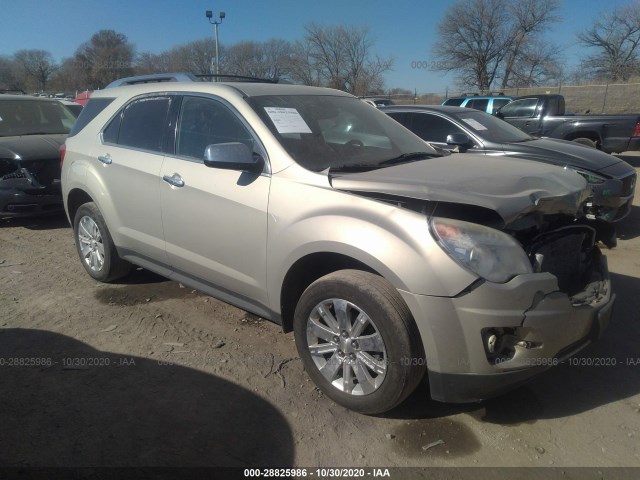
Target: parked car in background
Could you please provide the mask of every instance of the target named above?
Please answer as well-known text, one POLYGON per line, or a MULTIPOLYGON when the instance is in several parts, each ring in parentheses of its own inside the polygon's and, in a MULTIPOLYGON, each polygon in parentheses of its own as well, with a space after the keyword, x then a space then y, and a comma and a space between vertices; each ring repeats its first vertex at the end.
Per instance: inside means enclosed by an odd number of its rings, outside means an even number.
POLYGON ((569 140, 600 149, 609 153, 618 153, 631 150, 640 150, 640 114, 604 115, 578 115, 565 113, 565 100, 562 95, 550 94, 543 94, 518 97, 498 110, 495 115, 531 135, 569 140))
MULTIPOLYGON (((470 109, 444 106, 395 106, 380 109, 429 143, 444 149, 485 154, 524 158, 557 165, 571 169, 581 174, 587 181, 592 189, 593 195, 587 206, 587 215, 610 223, 626 217, 630 211, 634 196, 636 177, 635 169, 623 160, 603 152, 577 143, 548 138, 542 139, 533 137, 499 119, 470 109)), ((610 234, 603 241, 612 247, 615 243, 615 237, 610 234)))
POLYGON ((92 93, 91 91, 86 91, 84 92, 78 93, 72 101, 81 105, 86 105, 92 93))
POLYGON ((496 395, 563 360, 599 337, 609 320, 614 300, 605 262, 595 243, 596 230, 583 217, 583 205, 590 193, 584 178, 572 171, 543 163, 485 155, 455 154, 444 156, 384 114, 345 92, 295 85, 244 83, 173 82, 116 87, 94 92, 65 144, 62 175, 63 195, 81 263, 88 274, 98 281, 113 281, 127 274, 132 263, 179 281, 293 330, 299 354, 308 375, 327 396, 343 406, 365 413, 385 412, 402 402, 428 373, 432 398, 454 402, 474 401, 496 395))
POLYGON ((42 214, 62 211, 63 206, 60 191, 60 158, 59 149, 76 120, 72 113, 57 100, 40 98, 23 95, 0 95, 0 218, 42 214))
POLYGON ((59 99, 58 101, 71 111, 72 114, 77 118, 82 110, 84 106, 76 102, 67 100, 65 99, 59 99))
POLYGON ((371 105, 377 107, 384 106, 395 105, 395 102, 391 99, 387 97, 373 96, 364 96, 360 99, 371 105))
POLYGON ((499 109, 511 101, 512 97, 500 94, 496 95, 483 96, 477 95, 453 97, 445 99, 442 103, 442 105, 469 108, 482 111, 490 114, 494 114, 499 109))

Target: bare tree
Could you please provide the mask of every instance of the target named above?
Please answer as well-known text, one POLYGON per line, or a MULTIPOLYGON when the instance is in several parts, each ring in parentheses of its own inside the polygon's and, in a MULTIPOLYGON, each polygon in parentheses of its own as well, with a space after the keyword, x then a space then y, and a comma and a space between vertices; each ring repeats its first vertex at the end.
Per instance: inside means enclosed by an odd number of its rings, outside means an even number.
POLYGON ((0 89, 22 89, 27 87, 20 80, 16 74, 16 65, 13 59, 7 56, 0 56, 0 89))
POLYGON ((310 43, 306 41, 296 41, 292 46, 288 66, 288 70, 290 78, 305 85, 318 86, 322 85, 322 74, 320 66, 315 64, 313 57, 312 47, 310 43))
POLYGON ((77 69, 80 73, 87 88, 93 89, 102 87, 116 79, 133 74, 133 62, 135 54, 135 49, 126 36, 111 30, 101 30, 92 36, 90 40, 82 44, 77 50, 74 57, 77 69))
POLYGON ((583 46, 595 49, 596 53, 585 57, 582 62, 584 66, 598 77, 615 81, 619 80, 626 81, 639 70, 638 46, 640 45, 640 3, 636 1, 623 7, 600 13, 591 26, 577 36, 583 46))
POLYGON ((33 49, 31 50, 20 50, 14 54, 14 61, 17 67, 23 71, 26 75, 34 80, 37 88, 41 91, 46 90, 48 80, 58 67, 53 59, 52 55, 48 52, 43 50, 33 49))
MULTIPOLYGON (((482 91, 490 90, 499 80, 503 88, 510 86, 513 79, 527 77, 526 71, 516 72, 517 67, 522 65, 527 53, 532 51, 532 46, 541 42, 540 35, 552 22, 557 20, 555 13, 558 7, 558 0, 458 0, 448 10, 443 20, 438 26, 439 39, 432 50, 436 59, 437 70, 457 73, 459 83, 466 87, 474 87, 482 91)), ((545 46, 546 52, 553 52, 552 48, 545 46)))
POLYGON ((280 39, 272 39, 265 42, 247 41, 243 41, 228 47, 226 53, 226 58, 224 68, 224 73, 264 78, 279 78, 288 74, 291 54, 292 46, 288 41, 280 39))
POLYGON ((300 53, 304 53, 313 65, 312 70, 320 74, 322 84, 330 87, 339 89, 359 95, 367 94, 372 89, 380 88, 383 83, 382 74, 391 69, 393 62, 392 58, 373 57, 372 53, 373 41, 366 27, 341 26, 322 26, 312 23, 305 27, 306 33, 303 46, 296 49, 300 53))

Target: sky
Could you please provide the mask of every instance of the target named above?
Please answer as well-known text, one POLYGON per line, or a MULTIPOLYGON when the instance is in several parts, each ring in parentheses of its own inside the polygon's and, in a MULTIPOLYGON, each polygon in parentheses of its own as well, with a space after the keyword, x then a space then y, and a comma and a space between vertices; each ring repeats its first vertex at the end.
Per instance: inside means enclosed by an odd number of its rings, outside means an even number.
MULTIPOLYGON (((384 57, 394 56, 394 69, 385 75, 385 88, 401 87, 421 93, 455 91, 454 76, 417 67, 428 66, 436 61, 430 50, 437 40, 437 26, 454 0, 314 0, 215 0, 0 0, 0 55, 10 55, 21 49, 45 49, 58 61, 71 56, 80 45, 101 29, 110 29, 126 35, 138 52, 158 53, 180 44, 208 37, 213 40, 213 28, 208 22, 204 11, 225 12, 226 16, 219 28, 220 43, 234 43, 244 40, 264 41, 275 37, 293 41, 304 37, 304 26, 312 21, 324 25, 344 24, 368 27, 374 42, 373 52, 384 57)), ((562 62, 569 67, 576 65, 579 57, 586 52, 576 44, 576 34, 591 24, 594 18, 606 8, 627 4, 625 0, 610 1, 594 0, 562 0, 561 21, 545 34, 562 47, 562 62)))

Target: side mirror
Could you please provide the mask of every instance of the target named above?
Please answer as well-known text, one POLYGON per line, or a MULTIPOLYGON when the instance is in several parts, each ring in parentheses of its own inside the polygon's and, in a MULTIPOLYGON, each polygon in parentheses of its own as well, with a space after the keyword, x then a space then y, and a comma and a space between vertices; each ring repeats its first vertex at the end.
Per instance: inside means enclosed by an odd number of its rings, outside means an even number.
POLYGON ((204 161, 205 167, 234 170, 243 170, 255 173, 261 173, 264 168, 264 159, 259 155, 254 155, 249 148, 245 144, 237 142, 229 142, 231 143, 211 144, 206 147, 204 155, 204 161))
POLYGON ((461 133, 451 134, 447 135, 446 142, 449 145, 453 145, 466 148, 471 147, 473 143, 469 137, 465 134, 461 133))
POLYGON ((495 116, 500 119, 504 119, 504 114, 499 110, 495 112, 494 115, 495 116))

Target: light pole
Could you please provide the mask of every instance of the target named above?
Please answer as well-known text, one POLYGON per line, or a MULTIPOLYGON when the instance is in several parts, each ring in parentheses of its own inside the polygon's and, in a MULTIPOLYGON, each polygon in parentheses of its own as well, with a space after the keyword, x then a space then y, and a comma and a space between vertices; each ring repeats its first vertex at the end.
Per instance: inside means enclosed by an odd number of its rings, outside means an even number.
MULTIPOLYGON (((219 12, 219 20, 213 20, 213 15, 212 11, 206 11, 206 16, 209 20, 210 24, 214 25, 215 37, 215 75, 216 73, 215 81, 218 81, 219 69, 219 52, 218 29, 218 25, 220 25, 225 17, 225 12, 219 12)), ((212 72, 213 74, 213 67, 212 72)))

